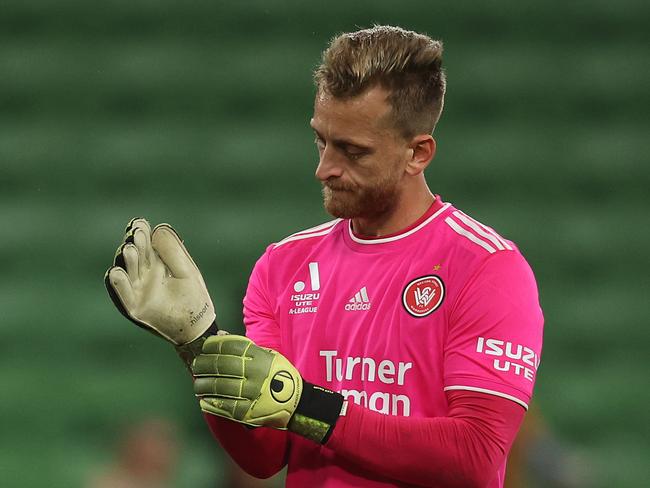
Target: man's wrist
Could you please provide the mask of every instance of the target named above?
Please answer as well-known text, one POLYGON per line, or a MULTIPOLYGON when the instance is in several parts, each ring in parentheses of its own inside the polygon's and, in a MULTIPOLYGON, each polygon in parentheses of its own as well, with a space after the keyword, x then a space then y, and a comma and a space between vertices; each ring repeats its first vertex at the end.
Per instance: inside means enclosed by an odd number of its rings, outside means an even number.
POLYGON ((191 371, 191 366, 194 359, 201 353, 203 344, 208 336, 216 335, 220 330, 217 325, 216 320, 214 320, 210 326, 201 336, 189 343, 175 346, 176 351, 186 366, 191 371))
POLYGON ((321 444, 325 444, 332 433, 338 419, 341 414, 344 403, 344 398, 340 393, 312 384, 303 380, 303 390, 297 407, 288 424, 288 430, 321 444))

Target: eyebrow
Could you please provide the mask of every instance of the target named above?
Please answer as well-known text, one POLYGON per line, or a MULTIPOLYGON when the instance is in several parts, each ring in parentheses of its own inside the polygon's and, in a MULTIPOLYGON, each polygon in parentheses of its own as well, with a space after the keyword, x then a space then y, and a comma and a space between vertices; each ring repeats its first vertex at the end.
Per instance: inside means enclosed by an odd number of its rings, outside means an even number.
MULTIPOLYGON (((332 139, 331 141, 334 145, 338 147, 353 146, 357 148, 365 150, 369 150, 370 148, 369 146, 351 140, 343 139, 332 139)), ((325 141, 325 138, 309 123, 316 136, 325 141)))

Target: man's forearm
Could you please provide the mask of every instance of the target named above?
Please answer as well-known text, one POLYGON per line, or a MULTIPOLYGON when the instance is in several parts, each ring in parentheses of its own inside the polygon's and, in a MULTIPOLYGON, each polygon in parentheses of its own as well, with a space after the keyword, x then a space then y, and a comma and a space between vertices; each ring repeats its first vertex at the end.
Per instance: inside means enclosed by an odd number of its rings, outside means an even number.
POLYGON ((287 464, 288 432, 264 427, 251 429, 239 423, 209 414, 203 414, 210 430, 230 456, 245 472, 257 478, 269 478, 281 470, 287 464))
POLYGON ((450 408, 448 417, 424 418, 398 417, 385 415, 351 404, 345 417, 340 418, 332 435, 326 446, 364 469, 394 480, 424 486, 449 487, 483 487, 493 478, 508 452, 524 417, 525 409, 509 400, 484 394, 460 391, 449 392, 450 408))

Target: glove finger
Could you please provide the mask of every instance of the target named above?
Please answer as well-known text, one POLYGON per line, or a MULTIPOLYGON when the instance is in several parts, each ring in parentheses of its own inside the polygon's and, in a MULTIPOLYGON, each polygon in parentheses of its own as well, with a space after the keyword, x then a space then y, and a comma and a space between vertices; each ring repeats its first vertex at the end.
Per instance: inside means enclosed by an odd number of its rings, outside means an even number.
POLYGON ((239 400, 223 398, 205 397, 207 398, 201 398, 199 402, 201 410, 204 412, 233 420, 242 418, 249 409, 251 404, 250 400, 239 400))
POLYGON ((199 271, 183 244, 179 236, 172 227, 167 224, 159 224, 154 228, 151 239, 153 248, 167 267, 175 278, 187 278, 199 271))
POLYGON ((127 244, 123 243, 116 249, 116 251, 114 256, 113 265, 113 266, 123 268, 121 269, 126 269, 126 264, 123 256, 123 252, 124 246, 127 244))
POLYGON ((124 269, 120 267, 114 266, 107 271, 105 275, 105 284, 111 298, 119 310, 131 320, 132 318, 127 311, 133 309, 135 302, 135 294, 130 280, 128 275, 124 269))
POLYGON ((125 244, 122 251, 122 254, 125 265, 125 269, 132 284, 140 279, 139 259, 140 261, 138 250, 134 244, 125 244))
POLYGON ((151 229, 150 225, 146 219, 142 217, 136 217, 131 219, 127 225, 125 229, 125 237, 130 234, 133 234, 136 228, 140 228, 144 230, 148 233, 151 234, 151 229))
POLYGON ((241 399, 241 393, 244 380, 241 378, 219 377, 212 376, 210 377, 200 377, 195 379, 193 387, 194 387, 194 392, 197 397, 206 396, 206 395, 232 398, 237 399, 241 399))
POLYGON ((148 222, 142 218, 138 218, 131 221, 131 230, 133 242, 137 248, 142 259, 140 265, 144 264, 148 267, 151 261, 151 255, 153 251, 151 247, 151 228, 148 222))
POLYGON ((132 219, 132 221, 127 226, 123 240, 123 244, 121 245, 128 244, 133 244, 134 242, 134 235, 133 237, 134 231, 133 225, 132 222, 136 219, 132 219))
POLYGON ((129 243, 134 244, 134 239, 133 234, 136 221, 143 221, 148 229, 149 225, 144 219, 138 218, 134 218, 128 223, 126 227, 124 236, 121 243, 116 250, 113 262, 114 266, 118 266, 125 269, 125 265, 122 253, 124 245, 129 243))
POLYGON ((151 241, 149 233, 142 229, 139 228, 134 231, 134 244, 138 251, 140 258, 140 264, 142 268, 140 271, 142 273, 150 266, 151 260, 151 255, 153 251, 151 245, 151 241))
POLYGON ((223 376, 228 376, 244 378, 244 358, 236 356, 217 354, 202 354, 195 359, 192 365, 192 371, 194 376, 216 375, 223 376))

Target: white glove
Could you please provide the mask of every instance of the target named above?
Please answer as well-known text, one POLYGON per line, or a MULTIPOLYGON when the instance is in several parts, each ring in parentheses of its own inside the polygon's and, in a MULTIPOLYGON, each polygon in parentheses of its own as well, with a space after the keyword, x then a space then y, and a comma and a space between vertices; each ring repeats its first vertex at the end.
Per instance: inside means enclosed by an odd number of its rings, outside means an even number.
POLYGON ((117 250, 113 266, 105 273, 105 284, 109 294, 118 310, 131 321, 179 347, 184 346, 205 336, 217 333, 215 310, 201 273, 189 254, 175 230, 169 224, 159 224, 152 231, 148 222, 142 218, 135 218, 128 224, 123 244, 117 250))

